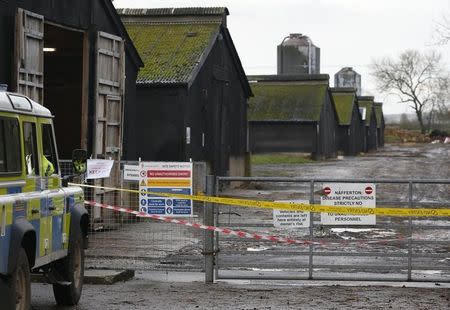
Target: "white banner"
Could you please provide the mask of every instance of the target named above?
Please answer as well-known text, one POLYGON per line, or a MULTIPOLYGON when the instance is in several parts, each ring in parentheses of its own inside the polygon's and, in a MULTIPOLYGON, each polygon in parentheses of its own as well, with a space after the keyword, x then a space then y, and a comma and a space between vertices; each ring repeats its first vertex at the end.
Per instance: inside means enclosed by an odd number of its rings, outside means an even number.
POLYGON ((123 178, 125 181, 139 181, 140 179, 140 169, 138 165, 124 165, 124 169, 123 178))
MULTIPOLYGON (((289 229, 302 228, 306 228, 310 227, 310 212, 298 211, 293 211, 273 209, 273 221, 274 227, 279 228, 289 229)), ((274 202, 285 202, 294 203, 309 204, 309 200, 282 200, 274 202)))
MULTIPOLYGON (((323 194, 321 197, 321 205, 328 206, 362 207, 375 208, 376 206, 376 189, 375 184, 371 183, 327 183, 323 185, 323 194)), ((321 224, 326 225, 376 225, 376 215, 355 215, 332 213, 321 213, 321 224)))
POLYGON ((86 179, 93 179, 108 178, 110 175, 112 167, 115 161, 111 160, 95 159, 88 159, 87 162, 87 166, 86 179))

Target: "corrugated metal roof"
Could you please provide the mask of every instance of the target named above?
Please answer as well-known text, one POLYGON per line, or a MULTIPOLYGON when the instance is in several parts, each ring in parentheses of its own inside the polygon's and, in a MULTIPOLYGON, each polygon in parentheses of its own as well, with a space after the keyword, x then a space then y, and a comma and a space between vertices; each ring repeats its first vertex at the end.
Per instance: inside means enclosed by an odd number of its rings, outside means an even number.
POLYGON ((222 15, 224 14, 229 15, 229 10, 225 7, 187 7, 183 8, 118 8, 117 11, 120 15, 137 16, 175 16, 198 15, 222 15))
POLYGON ((126 28, 144 63, 145 67, 140 70, 137 80, 137 84, 147 84, 160 83, 164 84, 181 83, 188 83, 194 71, 200 63, 204 54, 206 49, 210 46, 220 30, 220 23, 216 22, 201 22, 197 23, 135 23, 125 24, 126 28))
POLYGON ((322 108, 326 98, 328 87, 328 83, 319 83, 315 84, 307 83, 286 83, 278 82, 274 83, 266 82, 260 82, 258 83, 252 83, 251 86, 254 97, 249 99, 248 119, 252 121, 276 120, 281 121, 319 121, 322 108))

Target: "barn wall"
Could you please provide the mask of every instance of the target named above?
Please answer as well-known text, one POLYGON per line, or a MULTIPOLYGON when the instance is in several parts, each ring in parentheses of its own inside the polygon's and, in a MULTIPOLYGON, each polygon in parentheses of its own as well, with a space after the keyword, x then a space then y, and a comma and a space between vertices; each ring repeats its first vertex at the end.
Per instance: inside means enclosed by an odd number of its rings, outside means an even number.
POLYGON ((336 130, 336 134, 337 140, 336 138, 337 148, 338 150, 344 152, 344 154, 348 154, 350 146, 350 142, 349 129, 350 126, 346 125, 339 125, 336 130))
POLYGON ((144 161, 183 161, 187 160, 185 153, 184 110, 186 95, 186 90, 183 88, 147 88, 138 86, 137 93, 137 105, 139 109, 135 120, 130 120, 130 124, 137 128, 136 136, 129 142, 135 144, 137 158, 140 157, 144 161))
MULTIPOLYGON (((89 130, 88 145, 91 150, 93 145, 92 127, 94 111, 95 95, 95 44, 98 30, 118 36, 122 36, 104 0, 81 0, 77 1, 61 0, 56 1, 36 0, 24 0, 22 1, 0 1, 0 83, 5 83, 9 85, 8 90, 15 90, 12 88, 12 74, 14 70, 14 62, 13 62, 15 26, 15 15, 18 7, 44 16, 45 21, 52 22, 61 25, 85 31, 88 33, 89 45, 89 96, 88 100, 89 112, 89 130)), ((136 84, 135 84, 138 68, 135 61, 132 57, 128 48, 126 48, 126 55, 125 64, 126 68, 125 99, 124 97, 126 115, 135 114, 135 108, 136 84)), ((135 129, 128 126, 124 126, 124 141, 129 140, 135 133, 135 129)), ((135 151, 131 145, 129 149, 125 148, 124 156, 131 157, 134 155, 135 151)))
POLYGON ((253 153, 288 152, 302 152, 313 153, 316 146, 315 140, 316 134, 316 123, 298 123, 272 122, 255 122, 249 121, 249 135, 250 151, 253 153))
POLYGON ((240 167, 241 163, 245 163, 246 140, 247 130, 247 103, 240 79, 227 45, 223 39, 218 39, 201 68, 189 92, 189 107, 186 111, 186 122, 191 126, 191 143, 187 150, 188 156, 194 160, 205 160, 211 163, 215 175, 228 175, 232 171, 244 171, 246 167, 240 167), (231 161, 236 167, 230 170, 230 157, 242 158, 231 161), (204 134, 204 145, 202 145, 202 134, 204 134))
POLYGON ((377 142, 378 144, 377 137, 377 130, 376 119, 374 116, 374 111, 372 111, 372 115, 370 123, 367 127, 366 130, 367 137, 366 138, 366 150, 367 152, 377 150, 377 142))
POLYGON ((318 159, 325 158, 336 157, 337 151, 337 117, 330 99, 331 96, 329 92, 328 95, 325 96, 326 100, 323 106, 320 118, 319 127, 319 137, 317 145, 317 149, 313 156, 318 159))
POLYGON ((360 141, 361 134, 360 117, 358 108, 356 104, 353 105, 352 113, 351 122, 349 130, 349 147, 347 151, 348 151, 346 155, 351 156, 355 156, 359 154, 362 150, 362 146, 363 146, 361 139, 360 141))

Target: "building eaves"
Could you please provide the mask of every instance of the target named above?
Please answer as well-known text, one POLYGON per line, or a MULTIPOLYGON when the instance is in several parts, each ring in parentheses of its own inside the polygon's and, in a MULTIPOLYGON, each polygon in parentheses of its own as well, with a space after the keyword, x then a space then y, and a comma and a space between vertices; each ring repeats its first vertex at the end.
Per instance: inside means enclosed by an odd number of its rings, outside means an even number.
POLYGON ((268 81, 266 82, 275 81, 291 82, 298 81, 320 81, 325 82, 323 81, 329 82, 329 78, 330 78, 328 74, 298 74, 296 75, 251 75, 247 76, 248 81, 251 82, 268 81))
POLYGON ((184 8, 121 8, 117 9, 120 15, 135 16, 193 16, 216 15, 224 15, 228 16, 230 11, 225 7, 186 7, 184 8))

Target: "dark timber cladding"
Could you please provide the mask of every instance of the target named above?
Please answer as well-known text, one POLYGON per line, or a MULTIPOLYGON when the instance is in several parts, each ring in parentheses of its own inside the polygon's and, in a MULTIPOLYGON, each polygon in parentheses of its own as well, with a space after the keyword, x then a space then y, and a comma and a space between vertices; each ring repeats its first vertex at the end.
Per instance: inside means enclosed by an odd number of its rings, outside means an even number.
POLYGON ((377 120, 376 113, 374 107, 374 96, 359 96, 358 99, 358 103, 361 109, 362 115, 365 125, 365 140, 364 151, 367 152, 377 150, 377 140, 378 142, 377 133, 377 120))
POLYGON ((249 128, 250 150, 255 153, 278 152, 310 152, 314 158, 336 157, 336 138, 337 118, 336 111, 332 103, 331 94, 329 90, 329 76, 321 74, 315 75, 278 75, 248 76, 254 97, 249 100, 249 128))
MULTIPOLYGON (((30 0, 16 1, 0 1, 0 83, 9 85, 8 90, 25 94, 50 109, 55 116, 54 122, 58 145, 59 157, 65 159, 71 158, 72 149, 85 148, 95 158, 109 158, 119 160, 124 152, 123 141, 135 136, 134 128, 130 126, 123 126, 123 113, 135 115, 135 82, 139 68, 143 64, 110 0, 47 1, 41 0, 30 0)), ((120 180, 120 168, 117 164, 111 173, 112 178, 96 182, 99 185, 118 185, 120 180)), ((94 200, 112 204, 118 203, 112 195, 96 190, 94 200)), ((96 222, 101 216, 100 210, 93 211, 96 222)))
POLYGON ((337 131, 337 145, 339 151, 343 151, 345 155, 352 156, 358 155, 362 150, 363 152, 365 128, 359 110, 359 106, 357 101, 356 88, 331 88, 332 95, 335 107, 337 112, 339 124, 337 131))
POLYGON ((244 175, 247 138, 247 99, 252 93, 226 24, 228 12, 227 8, 181 8, 179 9, 118 9, 119 13, 132 39, 144 61, 145 67, 140 71, 137 81, 137 96, 139 112, 134 119, 129 119, 130 123, 139 124, 140 129, 133 141, 129 141, 137 150, 136 154, 144 160, 169 161, 206 161, 215 175, 244 175))
POLYGON ((379 147, 383 147, 384 145, 384 138, 385 124, 384 115, 382 107, 383 103, 379 102, 374 102, 374 106, 377 119, 377 136, 378 140, 377 142, 379 147))
POLYGON ((9 91, 17 91, 27 95, 49 108, 55 115, 55 123, 60 158, 70 158, 72 149, 81 147, 86 148, 95 155, 104 156, 114 155, 107 151, 121 152, 120 132, 124 129, 124 139, 136 135, 128 128, 121 128, 121 116, 123 105, 128 102, 126 112, 134 113, 135 80, 139 67, 142 63, 123 26, 110 0, 49 1, 41 0, 26 0, 22 1, 0 1, 0 83, 8 84, 9 91), (102 121, 105 112, 109 113, 108 117, 118 119, 102 121), (43 53, 44 47, 54 49, 43 53), (106 135, 109 135, 110 146, 106 135), (110 127, 109 133, 106 127, 110 127))

